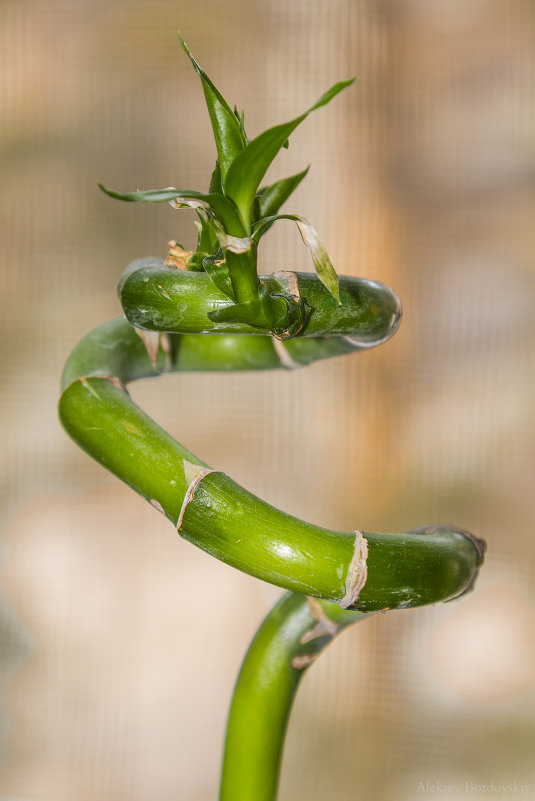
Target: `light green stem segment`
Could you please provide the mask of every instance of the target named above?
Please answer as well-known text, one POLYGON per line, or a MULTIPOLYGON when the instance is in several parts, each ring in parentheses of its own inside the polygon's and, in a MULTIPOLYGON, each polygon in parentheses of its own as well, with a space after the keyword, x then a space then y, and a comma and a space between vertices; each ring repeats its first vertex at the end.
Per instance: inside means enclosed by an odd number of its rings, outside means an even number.
MULTIPOLYGON (((443 527, 396 535, 338 532, 308 524, 280 511, 251 494, 220 472, 215 472, 161 428, 131 400, 123 385, 137 378, 159 375, 162 371, 260 369, 296 366, 376 344, 394 331, 399 316, 391 290, 369 282, 341 278, 341 287, 348 286, 353 294, 353 328, 347 335, 329 336, 313 310, 309 326, 315 329, 315 336, 297 338, 283 343, 265 335, 240 333, 200 336, 194 333, 176 334, 142 333, 145 341, 126 320, 115 320, 99 326, 76 346, 67 363, 63 374, 60 416, 67 431, 83 449, 133 488, 170 519, 183 537, 231 566, 284 588, 366 611, 422 605, 452 598, 470 587, 482 561, 483 547, 477 539, 459 529, 443 527), (359 311, 358 296, 368 311, 359 311)), ((191 294, 191 274, 173 270, 173 280, 184 281, 185 295, 195 297, 206 313, 206 295, 213 297, 210 281, 191 294)), ((297 283, 311 286, 307 296, 320 318, 321 285, 317 277, 306 277, 297 283)), ((147 297, 143 306, 146 319, 159 317, 162 308, 147 297)), ((178 317, 184 316, 180 295, 174 302, 178 317)), ((125 282, 139 271, 129 269, 121 286, 124 301, 125 282)), ((335 316, 332 324, 339 329, 343 321, 335 316)), ((131 315, 132 305, 124 309, 131 315)))
POLYGON ((286 593, 278 602, 263 621, 246 654, 236 683, 227 726, 219 801, 272 801, 276 798, 284 740, 292 706, 301 678, 321 652, 342 629, 369 616, 359 611, 343 611, 335 604, 306 597, 293 593, 286 593))

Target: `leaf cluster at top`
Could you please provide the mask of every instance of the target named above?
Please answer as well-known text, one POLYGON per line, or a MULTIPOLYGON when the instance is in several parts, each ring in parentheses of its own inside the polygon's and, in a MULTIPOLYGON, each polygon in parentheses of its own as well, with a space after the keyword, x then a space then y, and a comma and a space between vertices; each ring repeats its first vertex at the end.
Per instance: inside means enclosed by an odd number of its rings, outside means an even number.
POLYGON ((303 235, 303 224, 314 232, 312 237, 303 237, 306 244, 313 243, 312 256, 318 275, 334 297, 339 301, 337 276, 327 255, 314 230, 305 220, 294 215, 278 216, 277 212, 307 174, 308 167, 299 173, 282 179, 268 186, 260 187, 264 175, 281 148, 287 146, 289 136, 311 112, 329 103, 335 96, 352 83, 354 79, 338 82, 328 90, 307 110, 290 121, 270 128, 251 140, 247 138, 244 125, 244 115, 232 109, 215 85, 198 63, 179 33, 181 44, 201 80, 217 150, 217 161, 212 176, 208 193, 172 187, 156 190, 120 193, 99 184, 100 188, 110 196, 127 201, 170 202, 176 207, 194 207, 199 215, 197 248, 189 269, 204 269, 203 260, 211 258, 211 267, 217 254, 232 246, 222 238, 221 232, 230 237, 248 239, 255 244, 277 219, 291 219, 297 222, 303 235))

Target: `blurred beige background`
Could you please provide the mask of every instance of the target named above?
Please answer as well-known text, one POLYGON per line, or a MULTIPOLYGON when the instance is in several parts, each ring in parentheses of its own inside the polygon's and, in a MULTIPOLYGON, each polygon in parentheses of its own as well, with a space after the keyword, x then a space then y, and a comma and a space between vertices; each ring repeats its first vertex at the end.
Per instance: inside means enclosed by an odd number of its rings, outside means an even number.
MULTIPOLYGON (((534 167, 535 5, 528 0, 288 0, 197 2, 121 0, 5 0, 0 8, 1 218, 3 409, 2 669, 2 794, 9 801, 214 800, 227 704, 247 642, 279 591, 235 572, 181 541, 162 517, 69 442, 55 419, 59 376, 69 350, 91 327, 120 312, 114 288, 124 266, 139 255, 164 255, 169 238, 193 245, 192 212, 115 203, 98 192, 97 179, 123 190, 171 185, 206 187, 215 155, 199 82, 177 44, 177 27, 227 98, 245 109, 249 136, 296 114, 336 80, 358 74, 358 83, 298 130, 270 173, 273 179, 313 164, 309 176, 287 207, 314 221, 339 272, 386 281, 402 296, 405 318, 395 338, 383 348, 312 366, 296 374, 181 375, 135 386, 134 398, 188 447, 265 499, 313 522, 342 530, 399 531, 435 522, 453 522, 487 539, 490 551, 476 591, 460 603, 375 617, 343 635, 305 678, 290 725, 280 801, 409 801, 432 793, 432 783, 459 784, 458 798, 473 798, 479 785, 525 783, 535 796, 534 607, 533 499, 535 287, 534 167)), ((306 252, 292 226, 279 226, 265 240, 261 267, 309 269, 306 252)), ((514 786, 498 797, 519 798, 514 786)))

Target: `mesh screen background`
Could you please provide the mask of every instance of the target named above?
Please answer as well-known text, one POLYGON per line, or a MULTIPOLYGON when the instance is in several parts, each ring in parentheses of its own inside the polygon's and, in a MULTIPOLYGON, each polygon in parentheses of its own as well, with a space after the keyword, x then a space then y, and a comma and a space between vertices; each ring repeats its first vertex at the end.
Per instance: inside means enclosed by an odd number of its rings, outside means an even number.
MULTIPOLYGON (((534 284, 533 170, 534 6, 527 0, 303 0, 238 3, 102 0, 4 1, 0 9, 1 205, 3 478, 5 532, 2 557, 2 791, 6 799, 211 801, 215 797, 226 710, 237 670, 252 634, 280 591, 226 568, 182 541, 156 512, 75 448, 56 422, 57 387, 64 359, 77 340, 98 323, 120 313, 114 287, 125 264, 141 255, 164 255, 169 238, 193 245, 192 212, 116 203, 98 193, 96 180, 121 189, 170 185, 205 187, 215 155, 199 82, 177 45, 177 27, 225 96, 245 109, 249 136, 296 114, 336 80, 358 74, 357 84, 303 124, 269 173, 273 179, 313 165, 288 207, 314 221, 338 271, 385 281, 402 297, 405 319, 393 340, 380 349, 312 366, 294 374, 182 375, 134 386, 133 395, 142 406, 191 450, 265 499, 298 516, 340 530, 400 531, 434 522, 453 522, 486 538, 490 549, 476 592, 460 603, 375 617, 341 636, 305 677, 289 727, 280 801, 408 801, 433 792, 472 798, 480 784, 518 782, 534 786, 533 607, 534 284)), ((307 254, 292 226, 282 225, 262 241, 261 270, 309 269, 307 254)), ((499 791, 502 798, 518 798, 515 787, 499 791)))

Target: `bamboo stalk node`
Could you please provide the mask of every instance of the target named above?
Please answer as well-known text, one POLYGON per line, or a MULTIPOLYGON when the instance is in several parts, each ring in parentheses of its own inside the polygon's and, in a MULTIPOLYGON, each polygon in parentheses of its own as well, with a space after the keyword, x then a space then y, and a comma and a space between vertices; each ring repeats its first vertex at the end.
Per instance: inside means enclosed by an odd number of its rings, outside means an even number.
POLYGON ((274 349, 280 361, 281 366, 287 369, 292 370, 298 369, 301 365, 293 360, 284 344, 282 340, 277 337, 272 335, 272 341, 274 349))
POLYGON ((361 532, 356 530, 353 556, 349 566, 345 584, 346 593, 339 605, 342 609, 346 609, 350 607, 357 601, 358 597, 366 582, 368 573, 367 568, 368 544, 361 532))
POLYGON ((183 462, 185 479, 189 482, 180 511, 176 526, 177 532, 180 532, 187 507, 192 500, 196 489, 200 483, 208 474, 216 472, 222 472, 204 466, 193 464, 184 459, 183 462))
POLYGON ((302 670, 310 666, 315 660, 319 654, 300 654, 302 655, 297 655, 292 658, 291 662, 291 666, 299 670, 302 670))
POLYGON ((116 376, 94 373, 96 374, 90 374, 78 377, 72 383, 78 382, 84 386, 96 397, 98 397, 97 393, 94 390, 87 382, 96 379, 101 379, 109 382, 117 389, 123 392, 130 397, 127 389, 123 382, 116 376))
POLYGON ((298 281, 298 274, 294 271, 278 271, 272 274, 279 283, 283 284, 286 291, 291 295, 297 298, 300 298, 300 291, 298 281))
POLYGON ((327 616, 318 601, 311 597, 307 596, 309 610, 311 617, 317 621, 315 625, 301 636, 300 643, 305 644, 316 638, 324 636, 334 637, 339 630, 339 626, 327 616))
POLYGON ((188 270, 188 265, 193 255, 193 251, 186 251, 174 240, 168 241, 168 253, 164 262, 165 266, 171 266, 183 271, 188 270))
POLYGON ((159 512, 165 516, 165 512, 162 506, 161 505, 156 499, 150 498, 149 501, 150 505, 154 508, 159 512))
POLYGON ((142 341, 145 347, 148 356, 152 366, 156 368, 161 339, 161 332, 157 331, 150 331, 134 327, 136 333, 142 341))

